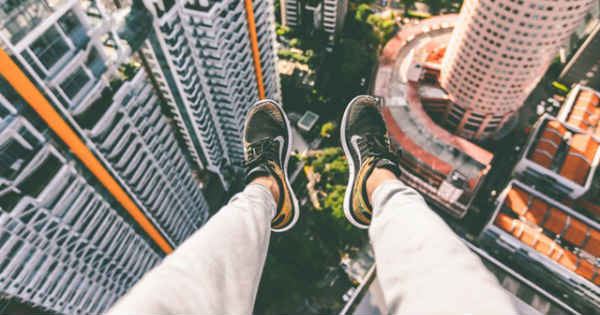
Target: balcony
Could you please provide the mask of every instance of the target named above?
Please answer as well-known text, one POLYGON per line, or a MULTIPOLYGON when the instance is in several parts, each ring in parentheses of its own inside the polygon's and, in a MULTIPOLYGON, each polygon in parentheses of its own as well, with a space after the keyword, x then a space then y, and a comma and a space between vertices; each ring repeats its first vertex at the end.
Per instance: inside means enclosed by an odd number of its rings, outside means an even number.
POLYGON ((53 5, 48 5, 48 1, 30 0, 28 1, 8 1, 0 7, 0 21, 3 21, 0 29, 8 38, 13 45, 15 45, 55 11, 54 8, 59 6, 65 1, 50 1, 53 5))

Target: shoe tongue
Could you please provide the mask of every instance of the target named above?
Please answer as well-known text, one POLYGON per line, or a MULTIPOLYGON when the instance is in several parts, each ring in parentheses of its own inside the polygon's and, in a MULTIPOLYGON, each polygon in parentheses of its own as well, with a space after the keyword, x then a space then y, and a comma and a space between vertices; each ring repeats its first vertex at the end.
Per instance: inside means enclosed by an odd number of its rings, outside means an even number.
POLYGON ((246 176, 246 185, 256 178, 261 177, 267 176, 271 175, 266 165, 262 164, 256 166, 251 169, 248 170, 246 176))
POLYGON ((380 158, 375 164, 375 168, 381 168, 389 170, 397 176, 400 176, 401 172, 399 168, 397 163, 389 159, 385 158, 380 158))

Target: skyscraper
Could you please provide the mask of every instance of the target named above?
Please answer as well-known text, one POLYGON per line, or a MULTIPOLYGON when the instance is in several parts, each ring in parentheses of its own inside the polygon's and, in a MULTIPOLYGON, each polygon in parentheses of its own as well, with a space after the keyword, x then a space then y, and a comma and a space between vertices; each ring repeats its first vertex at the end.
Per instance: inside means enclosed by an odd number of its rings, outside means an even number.
POLYGON ((291 28, 301 29, 306 32, 312 30, 324 31, 329 37, 329 44, 332 45, 336 34, 340 32, 343 28, 348 5, 348 0, 327 0, 317 1, 295 0, 283 0, 280 2, 281 10, 281 16, 282 24, 291 28))
POLYGON ((517 112, 557 55, 560 47, 567 41, 577 25, 585 18, 586 12, 593 2, 592 0, 552 1, 522 0, 465 0, 461 10, 460 20, 457 24, 443 61, 440 83, 447 92, 452 103, 446 110, 445 116, 446 124, 452 127, 458 135, 471 139, 485 139, 496 135, 501 129, 517 112))
POLYGON ((148 75, 124 50, 104 9, 95 3, 72 0, 50 1, 29 0, 17 2, 3 2, 0 8, 0 58, 2 66, 0 77, 0 293, 58 313, 101 313, 169 252, 203 224, 209 215, 207 203, 183 150, 178 144, 172 124, 162 111, 158 95, 148 81, 148 75))
POLYGON ((147 43, 142 50, 150 65, 154 77, 158 83, 161 91, 176 120, 180 133, 184 135, 188 149, 200 166, 218 175, 226 188, 231 184, 230 179, 243 162, 243 149, 241 141, 241 134, 246 113, 253 102, 263 97, 280 100, 279 78, 275 68, 274 31, 274 18, 272 0, 245 1, 229 0, 218 2, 199 0, 178 1, 144 0, 144 4, 153 17, 152 29, 147 43))

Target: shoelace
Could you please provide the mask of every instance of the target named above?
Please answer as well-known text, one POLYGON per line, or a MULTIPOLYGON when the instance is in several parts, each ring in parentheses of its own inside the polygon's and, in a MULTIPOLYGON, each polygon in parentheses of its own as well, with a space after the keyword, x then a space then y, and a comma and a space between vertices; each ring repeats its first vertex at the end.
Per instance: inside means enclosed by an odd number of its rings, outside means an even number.
POLYGON ((247 150, 247 161, 245 161, 244 165, 247 169, 251 169, 257 166, 268 162, 269 161, 278 161, 277 155, 278 149, 276 144, 279 144, 271 139, 264 139, 255 142, 248 145, 247 150))
POLYGON ((384 158, 392 160, 394 159, 394 155, 390 152, 389 147, 389 141, 386 136, 378 135, 367 134, 359 139, 357 142, 362 155, 364 155, 365 158, 370 156, 380 158, 384 158))

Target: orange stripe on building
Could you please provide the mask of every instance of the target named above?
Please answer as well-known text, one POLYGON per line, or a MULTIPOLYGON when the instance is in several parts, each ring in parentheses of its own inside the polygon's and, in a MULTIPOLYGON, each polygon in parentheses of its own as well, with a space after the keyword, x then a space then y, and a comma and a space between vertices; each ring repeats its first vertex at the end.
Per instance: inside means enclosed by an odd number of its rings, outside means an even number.
POLYGON ((110 193, 125 209, 150 237, 166 254, 172 253, 173 249, 132 200, 84 143, 64 119, 60 115, 14 62, 4 50, 0 49, 0 73, 13 87, 21 96, 39 115, 57 135, 105 187, 110 193))
POLYGON ((245 0, 245 8, 247 17, 248 29, 249 32, 254 64, 259 96, 260 100, 265 98, 265 93, 262 73, 258 43, 253 7, 252 0, 245 0))

